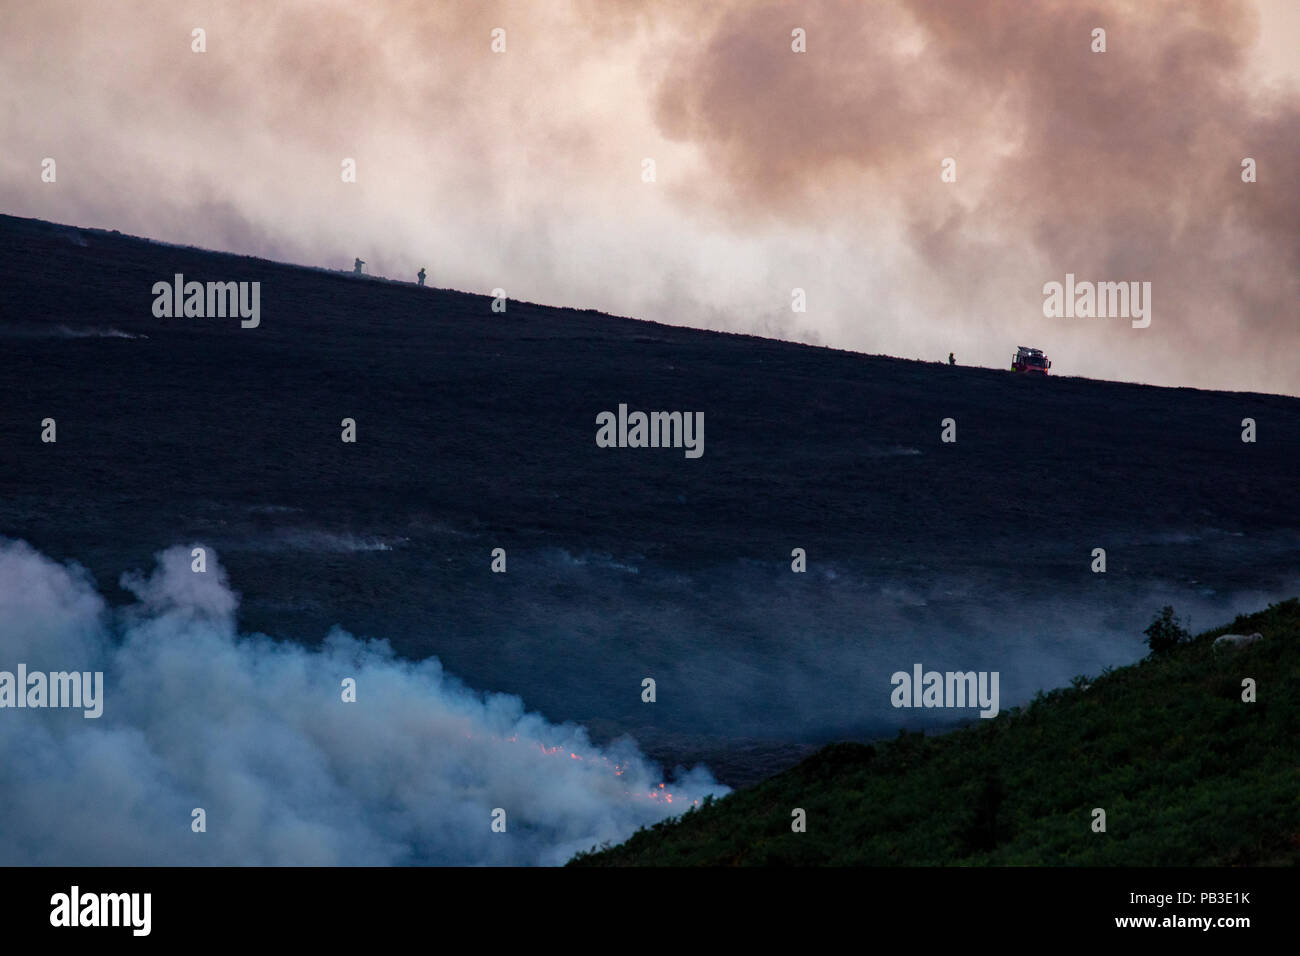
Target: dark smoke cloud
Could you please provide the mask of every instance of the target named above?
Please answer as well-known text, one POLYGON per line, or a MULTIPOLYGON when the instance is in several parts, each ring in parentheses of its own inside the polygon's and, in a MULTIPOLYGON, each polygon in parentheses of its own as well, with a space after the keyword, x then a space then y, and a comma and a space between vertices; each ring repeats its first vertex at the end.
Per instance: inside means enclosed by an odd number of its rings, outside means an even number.
POLYGON ((899 221, 920 268, 953 295, 949 306, 969 324, 1008 322, 1043 341, 1083 352, 1090 371, 1152 381, 1197 381, 1294 392, 1298 380, 1289 356, 1300 343, 1300 183, 1291 172, 1300 142, 1300 97, 1259 87, 1248 67, 1260 20, 1249 3, 913 2, 893 4, 819 3, 736 7, 701 48, 676 62, 657 93, 657 116, 668 134, 701 144, 727 189, 709 183, 731 220, 755 228, 771 216, 814 226, 847 201, 856 212, 899 221), (1043 320, 1041 285, 1071 272, 1082 279, 1151 280, 1156 311, 1152 329, 1138 331, 1119 320, 1043 320), (792 25, 808 30, 809 54, 788 54, 792 25), (1249 155, 1260 165, 1260 182, 1242 184, 1240 162, 1249 155), (938 162, 956 158, 959 184, 940 183, 938 162), (1093 54, 1088 43, 1094 26, 1107 30, 1108 52, 1093 54), (1231 354, 1232 373, 1215 373, 1231 354))

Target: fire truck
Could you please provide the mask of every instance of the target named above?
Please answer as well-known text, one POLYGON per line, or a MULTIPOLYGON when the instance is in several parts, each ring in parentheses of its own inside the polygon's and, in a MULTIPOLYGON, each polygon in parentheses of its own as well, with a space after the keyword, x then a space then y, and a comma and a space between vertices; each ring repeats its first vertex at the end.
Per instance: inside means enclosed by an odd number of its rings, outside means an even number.
POLYGON ((1012 358, 1011 371, 1046 376, 1051 365, 1050 359, 1039 349, 1022 346, 1018 346, 1018 351, 1012 358))

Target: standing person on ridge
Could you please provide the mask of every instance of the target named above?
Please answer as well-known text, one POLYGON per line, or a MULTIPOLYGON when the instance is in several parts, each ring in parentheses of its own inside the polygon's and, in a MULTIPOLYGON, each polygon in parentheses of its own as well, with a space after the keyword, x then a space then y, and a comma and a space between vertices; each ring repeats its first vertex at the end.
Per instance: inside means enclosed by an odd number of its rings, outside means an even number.
POLYGON ((426 272, 423 266, 417 274, 418 284, 419 286, 423 287, 425 283, 426 272))
POLYGON ((948 358, 948 363, 951 367, 955 365, 955 360, 954 356, 952 352, 950 352, 948 358))

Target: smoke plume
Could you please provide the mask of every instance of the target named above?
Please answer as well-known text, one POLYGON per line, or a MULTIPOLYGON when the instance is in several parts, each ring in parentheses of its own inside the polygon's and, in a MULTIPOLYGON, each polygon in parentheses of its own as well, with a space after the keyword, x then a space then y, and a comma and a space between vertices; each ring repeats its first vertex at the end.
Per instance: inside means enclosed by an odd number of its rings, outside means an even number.
POLYGON ((4 541, 0 554, 0 670, 104 671, 104 715, 92 720, 71 709, 7 709, 0 713, 0 864, 115 865, 230 865, 557 864, 600 841, 622 841, 638 827, 686 811, 708 793, 726 793, 700 768, 667 782, 629 741, 595 748, 579 726, 552 724, 513 696, 476 693, 445 672, 436 659, 413 662, 397 659, 384 641, 361 641, 337 630, 317 649, 236 632, 237 598, 210 552, 205 573, 191 570, 190 548, 167 549, 151 575, 125 574, 122 583, 138 600, 118 612, 108 609, 83 571, 53 563, 23 543, 4 541), (205 810, 206 832, 192 831, 194 808, 205 810), (343 702, 342 681, 356 681, 356 701, 343 702), (505 833, 492 831, 493 810, 505 810, 505 833))

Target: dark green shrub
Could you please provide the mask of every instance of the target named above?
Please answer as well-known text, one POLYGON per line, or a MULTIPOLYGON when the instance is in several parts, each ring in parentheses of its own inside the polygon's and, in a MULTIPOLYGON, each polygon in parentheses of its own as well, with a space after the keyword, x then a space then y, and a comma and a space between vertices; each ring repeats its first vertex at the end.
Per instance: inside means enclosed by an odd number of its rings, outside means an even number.
POLYGON ((1182 626, 1182 621, 1175 617, 1172 606, 1166 605, 1145 630, 1148 646, 1153 654, 1160 654, 1168 651, 1174 647, 1190 640, 1192 635, 1182 626))

